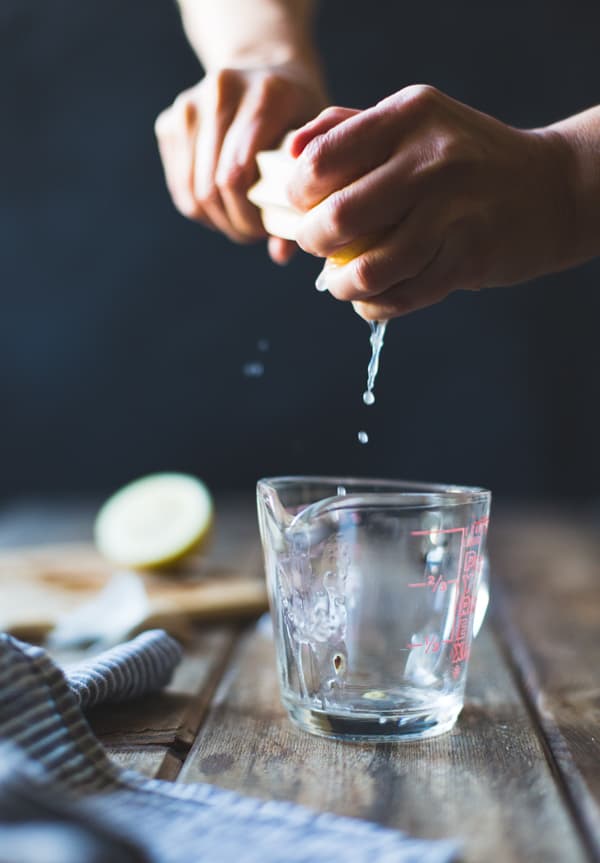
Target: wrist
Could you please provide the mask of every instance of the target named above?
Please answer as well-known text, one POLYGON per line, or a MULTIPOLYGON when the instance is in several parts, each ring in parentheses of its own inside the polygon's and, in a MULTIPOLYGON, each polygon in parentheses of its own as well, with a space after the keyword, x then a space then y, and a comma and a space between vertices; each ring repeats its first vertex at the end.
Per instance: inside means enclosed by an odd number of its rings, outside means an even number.
POLYGON ((545 268, 547 272, 558 271, 568 268, 578 262, 579 250, 578 202, 579 192, 575 155, 569 143, 553 125, 531 131, 540 147, 539 156, 545 163, 544 169, 546 192, 546 202, 544 206, 546 210, 547 225, 550 229, 548 236, 543 236, 543 243, 550 257, 545 268))
POLYGON ((291 64, 320 73, 320 67, 312 33, 311 0, 295 0, 293 4, 282 3, 278 0, 263 0, 251 5, 252 11, 251 17, 244 10, 244 5, 232 0, 221 0, 221 4, 215 4, 213 0, 179 0, 184 29, 193 48, 207 73, 212 73, 224 68, 253 69, 291 64))
POLYGON ((600 254, 600 155, 600 109, 592 110, 552 125, 542 132, 553 141, 560 158, 559 168, 564 179, 564 192, 569 223, 566 229, 566 235, 570 240, 567 251, 569 257, 564 266, 576 265, 600 254))
POLYGON ((258 43, 252 39, 248 39, 208 52, 208 56, 203 57, 203 65, 208 73, 223 68, 258 69, 268 67, 281 67, 293 66, 311 73, 316 73, 319 68, 319 64, 316 56, 310 45, 296 41, 292 42, 285 40, 262 40, 258 43))

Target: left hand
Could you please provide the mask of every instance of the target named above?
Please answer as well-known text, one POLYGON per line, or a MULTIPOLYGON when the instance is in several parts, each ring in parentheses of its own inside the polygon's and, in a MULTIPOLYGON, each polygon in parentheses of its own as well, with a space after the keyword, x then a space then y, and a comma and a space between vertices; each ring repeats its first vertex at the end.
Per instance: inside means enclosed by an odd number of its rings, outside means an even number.
POLYGON ((428 86, 407 87, 363 112, 329 109, 297 132, 291 143, 291 153, 299 159, 288 191, 294 205, 305 212, 298 237, 298 244, 313 255, 329 258, 345 246, 368 239, 367 250, 343 266, 325 266, 321 282, 337 299, 353 302, 358 313, 367 320, 392 318, 435 303, 457 289, 477 290, 488 286, 509 285, 567 266, 572 229, 568 158, 562 139, 550 130, 518 130, 458 102, 428 86))
MULTIPOLYGON (((163 111, 156 120, 155 129, 167 184, 174 204, 183 215, 222 232, 235 242, 245 243, 263 238, 265 234, 258 211, 247 199, 247 190, 256 179, 256 152, 277 145, 285 133, 316 113, 324 103, 325 97, 318 73, 308 62, 290 61, 282 64, 239 68, 224 68, 212 71, 198 84, 180 94, 171 106, 163 111)), ((272 236, 267 243, 273 261, 284 263, 291 257, 296 245, 272 236)))

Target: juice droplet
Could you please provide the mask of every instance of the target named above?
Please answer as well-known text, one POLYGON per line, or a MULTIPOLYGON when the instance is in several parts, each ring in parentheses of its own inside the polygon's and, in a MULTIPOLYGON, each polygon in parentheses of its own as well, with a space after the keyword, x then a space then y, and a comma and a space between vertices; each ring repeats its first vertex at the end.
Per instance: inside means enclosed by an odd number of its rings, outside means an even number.
POLYGON ((360 431, 359 431, 357 436, 360 443, 364 444, 368 443, 369 439, 367 432, 363 430, 362 430, 360 431))
POLYGON ((263 352, 267 352, 270 348, 270 344, 268 340, 263 338, 264 339, 260 339, 257 343, 257 347, 259 351, 263 352))
POLYGON ((252 362, 244 364, 242 370, 244 375, 247 377, 257 378, 262 376, 264 372, 264 367, 263 363, 259 362, 252 362))
POLYGON ((375 401, 375 396, 372 390, 368 389, 364 391, 362 398, 365 405, 372 405, 375 401))

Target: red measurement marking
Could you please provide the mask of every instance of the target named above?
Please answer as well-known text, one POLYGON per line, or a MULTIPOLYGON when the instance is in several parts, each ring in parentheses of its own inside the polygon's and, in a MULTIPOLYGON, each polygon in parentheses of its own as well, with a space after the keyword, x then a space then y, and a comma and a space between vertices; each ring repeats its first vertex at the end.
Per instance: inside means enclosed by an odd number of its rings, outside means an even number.
POLYGON ((448 586, 458 583, 458 578, 448 580, 444 578, 444 576, 440 574, 437 578, 433 575, 429 575, 426 582, 410 583, 407 586, 411 588, 430 587, 433 592, 439 591, 442 592, 446 591, 448 586))
POLYGON ((439 652, 441 646, 440 641, 438 637, 434 635, 426 636, 425 647, 425 653, 435 653, 439 652))
POLYGON ((431 588, 434 593, 438 591, 443 592, 447 591, 447 584, 445 580, 441 574, 437 578, 433 575, 430 575, 427 580, 427 585, 431 588))
MULTIPOLYGON (((459 594, 458 601, 460 601, 460 574, 462 574, 463 563, 464 559, 465 547, 467 528, 464 528, 462 534, 459 555, 458 567, 457 571, 459 574, 459 594)), ((453 628, 451 639, 452 641, 456 641, 456 632, 458 621, 458 616, 457 609, 455 609, 453 628)))
POLYGON ((450 643, 446 641, 442 642, 438 636, 434 634, 426 635, 424 642, 411 642, 406 644, 406 648, 410 650, 425 647, 425 653, 438 653, 441 649, 442 643, 450 643))

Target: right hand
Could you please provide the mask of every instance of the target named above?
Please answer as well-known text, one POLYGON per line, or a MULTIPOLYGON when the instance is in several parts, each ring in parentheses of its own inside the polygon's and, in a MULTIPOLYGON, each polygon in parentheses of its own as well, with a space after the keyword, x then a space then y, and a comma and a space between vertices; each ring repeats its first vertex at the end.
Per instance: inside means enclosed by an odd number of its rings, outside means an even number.
MULTIPOLYGON (((181 93, 170 107, 163 111, 156 120, 155 129, 168 188, 175 205, 183 215, 222 232, 235 242, 248 243, 266 236, 258 209, 247 200, 246 193, 257 177, 256 152, 277 146, 286 132, 304 123, 316 115, 325 103, 325 95, 318 74, 295 63, 249 68, 225 68, 209 74, 197 85, 181 93)), ((296 244, 272 236, 269 240, 269 253, 276 263, 285 263, 293 253, 296 244)))

